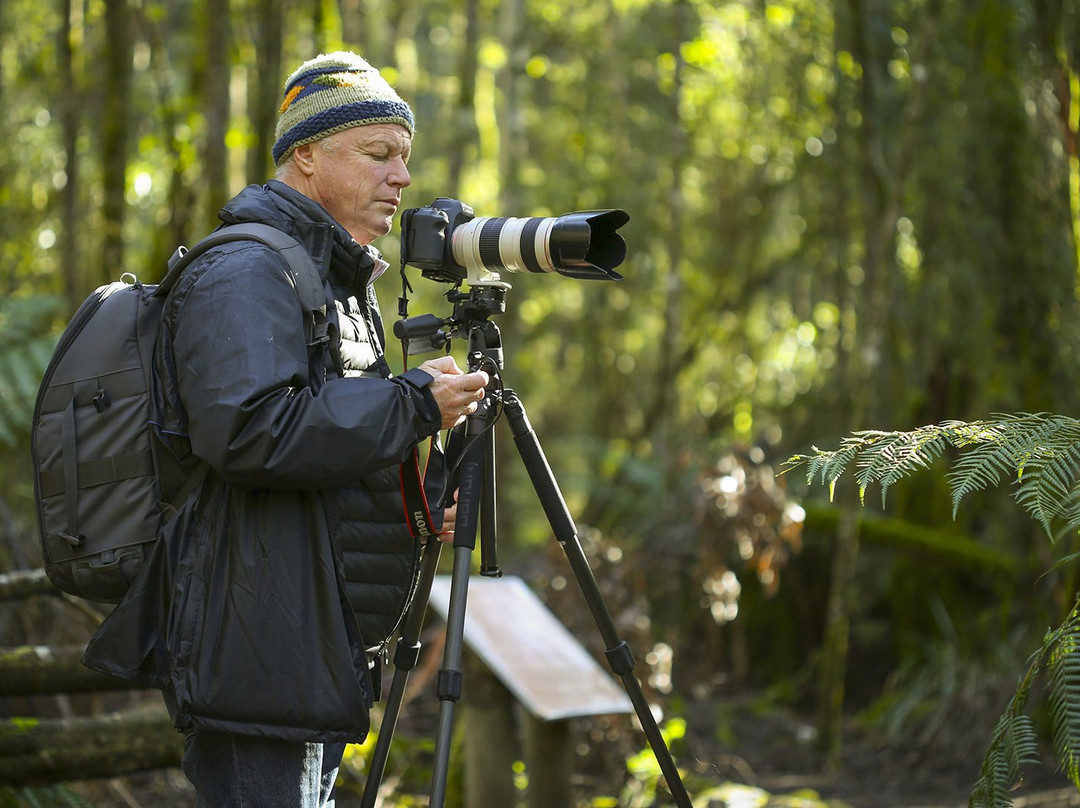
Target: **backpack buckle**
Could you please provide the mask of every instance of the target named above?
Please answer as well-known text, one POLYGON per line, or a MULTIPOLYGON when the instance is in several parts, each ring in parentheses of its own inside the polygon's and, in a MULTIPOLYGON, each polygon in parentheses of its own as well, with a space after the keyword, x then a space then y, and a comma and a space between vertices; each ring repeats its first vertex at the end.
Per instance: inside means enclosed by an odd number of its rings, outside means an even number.
POLYGON ((111 403, 111 398, 108 393, 104 388, 99 388, 92 397, 92 401, 96 410, 100 413, 109 407, 111 403))
POLYGON ((316 349, 327 345, 330 340, 329 325, 324 319, 321 323, 318 319, 312 324, 311 340, 308 345, 309 348, 316 349))
POLYGON ((85 540, 85 535, 73 535, 67 532, 60 532, 60 537, 69 544, 72 549, 77 549, 82 545, 85 540))

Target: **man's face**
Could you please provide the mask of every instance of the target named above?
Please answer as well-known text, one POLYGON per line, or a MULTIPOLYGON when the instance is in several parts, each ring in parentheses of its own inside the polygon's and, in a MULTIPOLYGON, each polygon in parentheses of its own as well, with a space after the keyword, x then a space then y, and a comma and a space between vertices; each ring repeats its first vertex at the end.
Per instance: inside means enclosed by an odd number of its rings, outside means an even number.
POLYGON ((354 127, 330 136, 323 142, 298 148, 298 157, 310 160, 309 195, 323 206, 349 233, 357 243, 366 244, 390 232, 393 218, 401 202, 401 191, 410 184, 411 178, 406 166, 411 152, 411 136, 407 129, 397 124, 373 124, 354 127))

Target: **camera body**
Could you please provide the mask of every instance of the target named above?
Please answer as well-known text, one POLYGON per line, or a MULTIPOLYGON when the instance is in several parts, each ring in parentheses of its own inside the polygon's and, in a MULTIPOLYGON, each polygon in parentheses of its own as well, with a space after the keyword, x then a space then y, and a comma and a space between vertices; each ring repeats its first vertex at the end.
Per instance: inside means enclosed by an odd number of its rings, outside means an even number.
POLYGON ((454 284, 464 281, 468 276, 467 268, 454 261, 451 246, 452 234, 457 227, 475 219, 473 208, 458 200, 441 197, 426 207, 403 210, 401 218, 401 253, 403 262, 420 269, 423 276, 432 280, 454 284))
POLYGON ((401 254, 403 263, 420 269, 423 277, 456 285, 466 281, 472 286, 510 286, 501 279, 501 272, 552 272, 579 279, 622 280, 622 276, 612 270, 625 259, 626 243, 616 231, 629 220, 628 214, 618 209, 576 212, 557 217, 506 218, 476 218, 470 206, 458 200, 440 197, 427 207, 404 210, 401 219, 401 254))

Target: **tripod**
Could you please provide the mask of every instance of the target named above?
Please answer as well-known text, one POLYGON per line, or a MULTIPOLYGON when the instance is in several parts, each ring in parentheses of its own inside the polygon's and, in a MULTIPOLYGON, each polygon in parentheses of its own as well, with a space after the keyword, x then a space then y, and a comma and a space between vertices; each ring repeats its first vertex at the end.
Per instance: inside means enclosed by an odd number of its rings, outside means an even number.
MULTIPOLYGON (((691 808, 690 799, 633 669, 635 661, 627 643, 620 638, 579 541, 578 532, 521 401, 514 391, 496 386, 503 365, 501 339, 497 326, 485 318, 504 309, 505 288, 486 286, 458 296, 454 318, 444 322, 425 314, 421 329, 429 329, 433 322, 446 323, 469 334, 469 371, 481 369, 490 373, 493 383, 476 412, 466 419, 460 450, 456 527, 443 663, 436 683, 440 704, 429 806, 442 808, 445 797, 454 713, 462 688, 461 662, 469 577, 479 528, 481 549, 480 575, 500 577, 496 557, 496 523, 494 422, 505 414, 517 449, 556 539, 561 545, 604 642, 607 664, 623 683, 677 807, 691 808)), ((440 542, 429 540, 423 552, 417 590, 407 611, 394 654, 395 671, 361 804, 365 808, 374 807, 410 673, 419 659, 421 629, 440 554, 440 542)), ((415 338, 405 326, 394 333, 415 338)), ((432 344, 445 344, 445 340, 432 339, 432 344)))

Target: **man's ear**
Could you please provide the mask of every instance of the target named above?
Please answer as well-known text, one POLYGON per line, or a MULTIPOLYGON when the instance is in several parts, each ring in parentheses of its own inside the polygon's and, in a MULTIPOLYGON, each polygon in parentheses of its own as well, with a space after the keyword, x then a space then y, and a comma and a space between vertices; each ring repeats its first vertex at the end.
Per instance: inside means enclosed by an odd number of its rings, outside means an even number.
POLYGON ((294 148, 293 159, 298 169, 306 176, 310 176, 314 173, 313 144, 309 143, 294 148))

